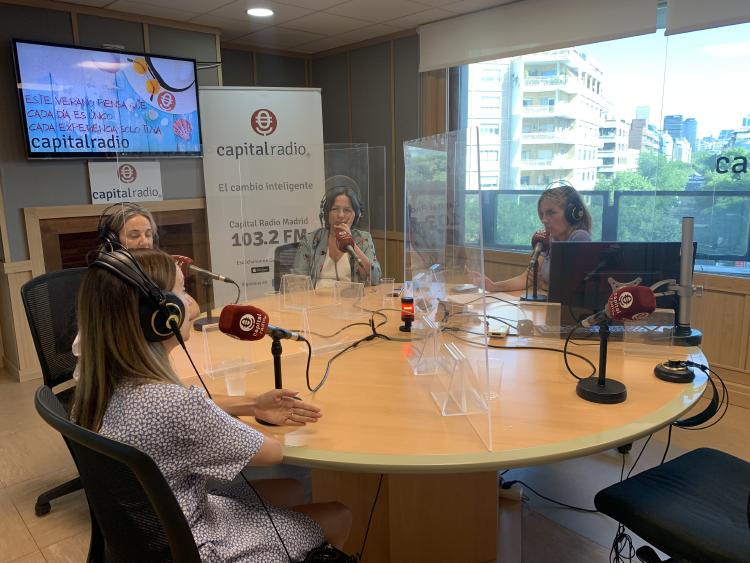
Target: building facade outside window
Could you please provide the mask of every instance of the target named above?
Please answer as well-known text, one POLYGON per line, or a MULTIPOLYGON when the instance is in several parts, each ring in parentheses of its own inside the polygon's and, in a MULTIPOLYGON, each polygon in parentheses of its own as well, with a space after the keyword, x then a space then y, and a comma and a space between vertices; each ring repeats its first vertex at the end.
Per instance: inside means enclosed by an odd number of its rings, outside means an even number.
POLYGON ((664 32, 462 66, 460 128, 478 128, 481 174, 468 174, 465 189, 466 242, 478 239, 478 213, 494 221, 494 238, 483 243, 497 248, 526 249, 530 233, 539 227, 534 194, 556 180, 568 182, 584 193, 595 220, 594 239, 633 241, 680 240, 680 217, 694 216, 698 255, 696 270, 750 276, 750 102, 745 94, 750 88, 750 54, 750 23, 668 36, 664 32), (491 192, 491 199, 479 204, 478 190, 491 192))

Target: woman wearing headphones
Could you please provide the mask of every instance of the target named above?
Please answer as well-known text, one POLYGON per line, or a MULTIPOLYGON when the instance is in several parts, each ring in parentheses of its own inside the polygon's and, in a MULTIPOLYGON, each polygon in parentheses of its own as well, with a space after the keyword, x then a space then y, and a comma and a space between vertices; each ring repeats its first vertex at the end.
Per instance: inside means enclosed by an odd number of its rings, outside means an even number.
MULTIPOLYGON (((310 275, 314 287, 332 286, 335 281, 344 281, 359 282, 371 285, 378 285, 381 275, 381 269, 376 256, 373 241, 368 232, 354 228, 362 215, 363 209, 356 190, 352 186, 342 185, 334 186, 328 189, 321 203, 320 219, 322 227, 307 235, 300 243, 292 269, 293 274, 310 275), (337 247, 337 231, 340 237, 348 237, 353 241, 352 248, 357 259, 337 247)), ((342 176, 336 178, 348 178, 342 176)))
MULTIPOLYGON (((286 549, 294 560, 302 560, 307 552, 327 541, 340 547, 348 535, 352 517, 341 503, 301 504, 293 489, 270 482, 257 482, 255 488, 261 496, 236 477, 246 465, 270 465, 282 462, 281 445, 221 410, 200 387, 184 387, 168 361, 169 352, 178 344, 178 337, 189 339, 191 319, 184 314, 188 307, 182 274, 169 255, 157 250, 140 250, 132 255, 126 251, 104 252, 92 263, 83 281, 79 296, 78 317, 81 340, 80 372, 72 412, 78 424, 110 438, 134 446, 150 456, 163 473, 183 511, 203 561, 287 561, 286 549), (221 482, 214 490, 207 491, 210 478, 221 482), (265 508, 260 498, 284 507, 272 506, 265 508)), ((304 420, 302 403, 275 390, 256 397, 253 408, 238 414, 257 414, 275 422, 304 420)))
MULTIPOLYGON (((591 216, 580 195, 572 186, 565 184, 545 189, 538 199, 537 206, 538 215, 551 241, 591 241, 591 235, 592 221, 591 216)), ((526 272, 511 278, 495 282, 485 276, 485 290, 492 292, 521 290, 525 288, 529 277, 526 272)), ((549 250, 541 253, 539 258, 542 286, 547 288, 549 281, 549 250)))
POLYGON ((121 202, 106 208, 100 217, 98 229, 98 235, 103 248, 110 250, 121 248, 129 249, 144 248, 152 248, 158 245, 158 236, 156 224, 150 211, 139 205, 128 202, 121 202))

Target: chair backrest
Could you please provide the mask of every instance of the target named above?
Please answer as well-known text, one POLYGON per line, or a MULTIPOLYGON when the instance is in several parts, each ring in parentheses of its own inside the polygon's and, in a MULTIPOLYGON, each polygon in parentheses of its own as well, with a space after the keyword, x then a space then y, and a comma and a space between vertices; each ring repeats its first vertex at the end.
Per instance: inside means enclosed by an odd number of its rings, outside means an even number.
POLYGON ((49 387, 42 386, 36 391, 35 404, 37 411, 46 422, 62 434, 72 451, 87 497, 90 508, 103 537, 107 561, 124 562, 170 562, 200 563, 200 557, 191 531, 176 498, 156 464, 149 456, 133 447, 107 438, 75 424, 67 419, 64 408, 49 387))
POLYGON ((72 378, 77 360, 70 349, 77 333, 76 311, 78 291, 88 268, 72 268, 40 275, 22 286, 21 294, 35 347, 41 367, 44 383, 51 388, 72 378))
POLYGON ((274 290, 279 291, 282 276, 290 273, 292 268, 300 242, 296 242, 279 246, 275 249, 274 256, 274 261, 273 284, 274 290))

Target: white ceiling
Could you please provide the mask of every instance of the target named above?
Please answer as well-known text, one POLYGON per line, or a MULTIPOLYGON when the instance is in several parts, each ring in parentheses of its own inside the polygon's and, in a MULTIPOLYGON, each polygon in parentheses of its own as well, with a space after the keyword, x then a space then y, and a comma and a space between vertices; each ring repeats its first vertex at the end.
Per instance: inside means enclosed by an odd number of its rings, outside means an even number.
POLYGON ((65 3, 83 5, 210 26, 221 29, 223 41, 244 45, 263 47, 310 54, 411 29, 423 24, 521 0, 136 0, 65 0, 65 3), (275 11, 271 18, 251 18, 245 13, 249 7, 267 7, 275 11))

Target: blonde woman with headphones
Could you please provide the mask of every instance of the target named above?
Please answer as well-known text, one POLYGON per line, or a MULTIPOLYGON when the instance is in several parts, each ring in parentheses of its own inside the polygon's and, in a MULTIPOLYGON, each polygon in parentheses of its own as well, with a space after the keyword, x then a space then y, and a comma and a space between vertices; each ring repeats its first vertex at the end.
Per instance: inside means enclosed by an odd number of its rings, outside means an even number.
MULTIPOLYGON (((288 552, 296 562, 325 541, 340 547, 349 535, 351 512, 339 503, 302 504, 301 486, 296 489, 284 482, 256 482, 253 488, 236 479, 245 466, 280 464, 283 456, 279 441, 265 436, 218 407, 203 388, 183 385, 167 359, 171 350, 190 336, 191 321, 182 273, 169 255, 157 250, 102 252, 90 266, 79 292, 78 319, 81 341, 80 374, 71 415, 77 424, 147 453, 162 471, 190 526, 202 561, 286 561, 288 552), (209 490, 209 479, 219 480, 209 490)), ((237 414, 255 414, 281 424, 304 420, 297 413, 303 404, 274 390, 256 397, 253 408, 246 408, 237 414)))
MULTIPOLYGON (((562 182, 555 182, 559 185, 545 189, 541 194, 537 203, 538 216, 549 236, 550 241, 591 241, 592 218, 579 193, 569 184, 562 182)), ((485 290, 492 292, 505 292, 525 289, 529 277, 526 271, 514 277, 496 282, 485 276, 485 290)), ((541 253, 539 259, 542 287, 547 288, 549 283, 549 250, 541 253)), ((475 272, 475 282, 480 284, 481 278, 475 272)))

